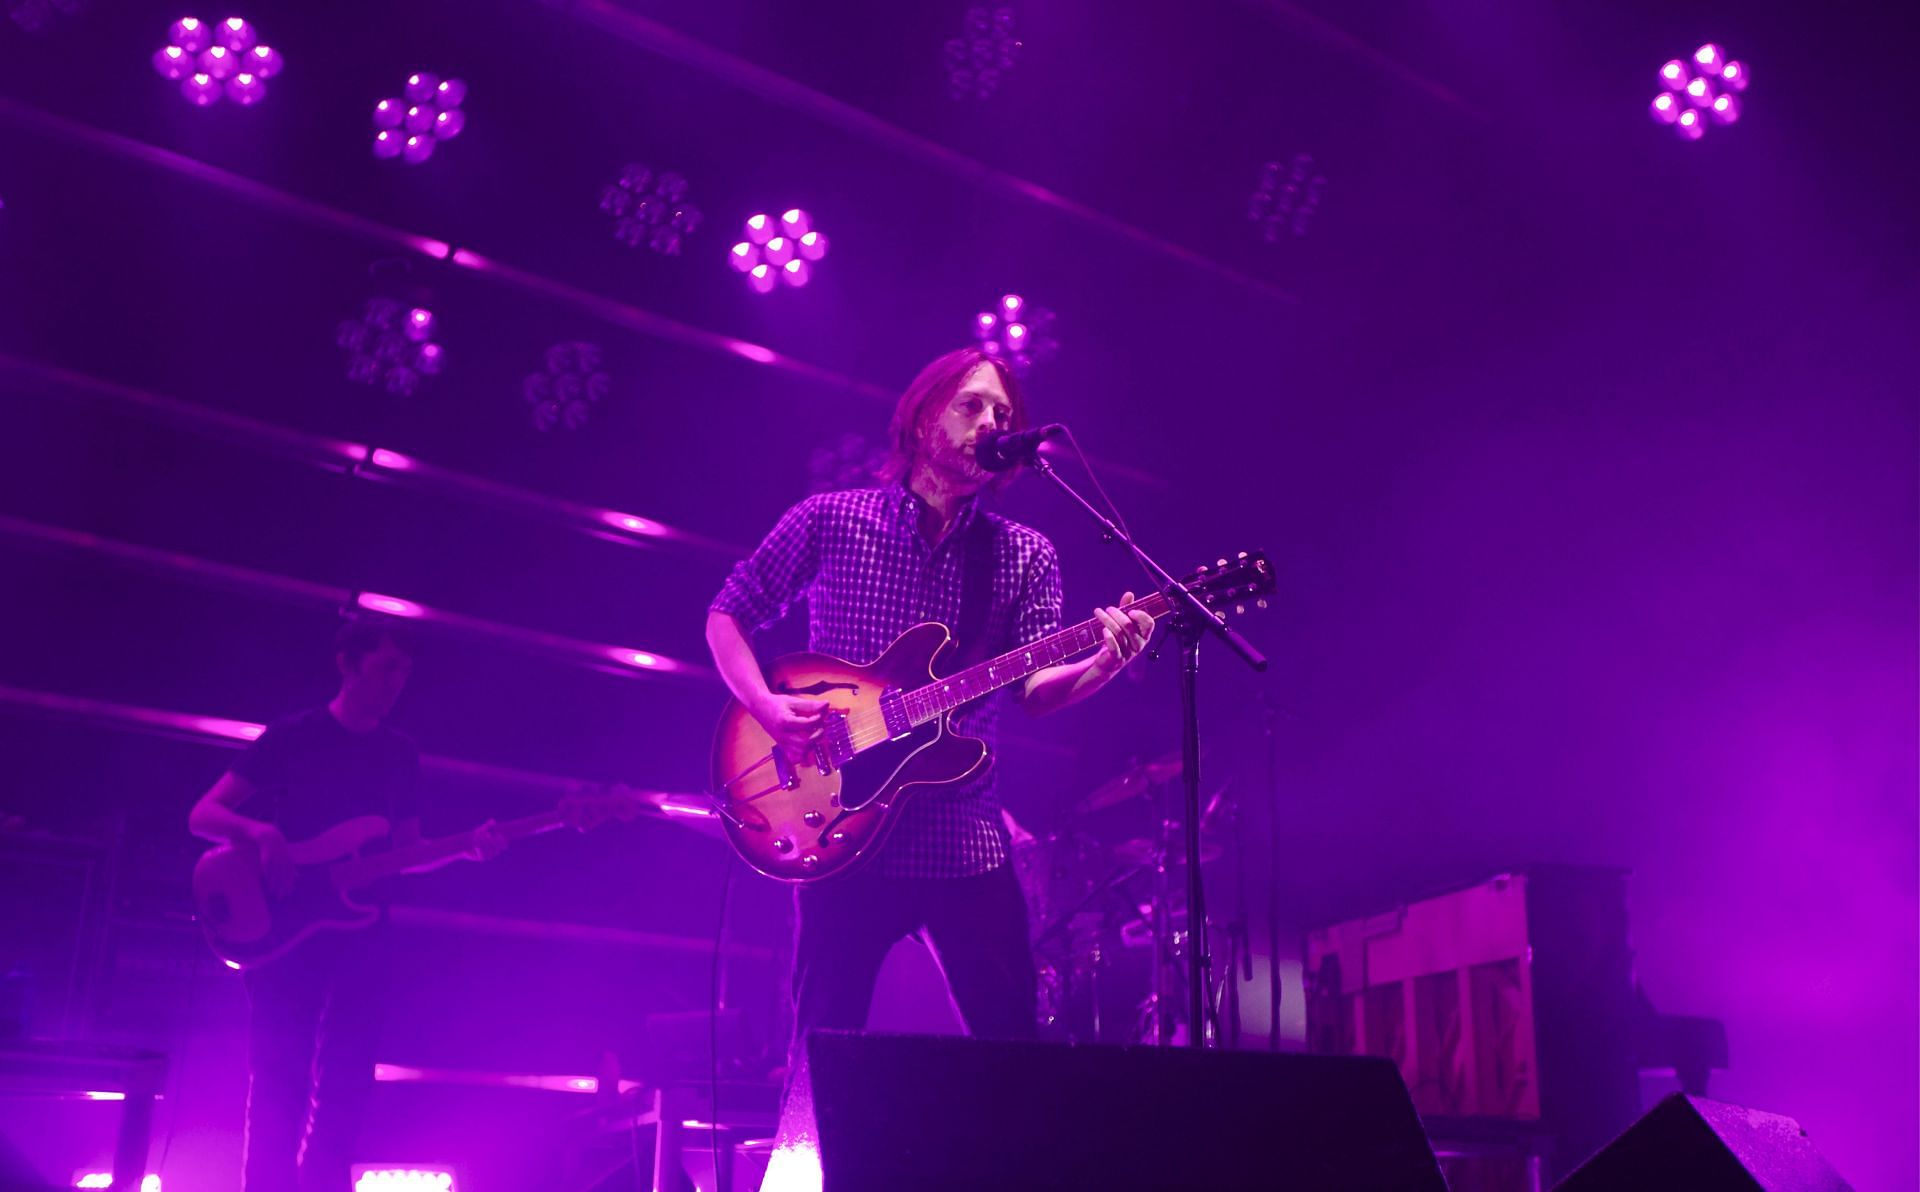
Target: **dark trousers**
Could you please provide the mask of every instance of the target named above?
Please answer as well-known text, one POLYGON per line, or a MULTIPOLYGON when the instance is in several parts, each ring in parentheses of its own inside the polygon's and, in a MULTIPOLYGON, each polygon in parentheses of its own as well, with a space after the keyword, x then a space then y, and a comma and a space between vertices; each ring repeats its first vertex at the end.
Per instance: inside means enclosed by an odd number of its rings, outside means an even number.
POLYGON ((249 1049, 250 1076, 244 1147, 245 1192, 348 1192, 360 1127, 372 1096, 384 990, 386 930, 377 927, 353 933, 323 933, 307 940, 288 955, 244 973, 251 1006, 249 1049))
POLYGON ((981 876, 949 879, 886 878, 868 869, 796 890, 797 931, 793 980, 796 1050, 808 1029, 823 1028, 858 1030, 865 1026, 881 963, 896 941, 921 931, 946 979, 951 998, 969 1035, 1001 1039, 1028 1039, 1036 1037, 1036 981, 1025 900, 1011 866, 1003 866, 981 876))

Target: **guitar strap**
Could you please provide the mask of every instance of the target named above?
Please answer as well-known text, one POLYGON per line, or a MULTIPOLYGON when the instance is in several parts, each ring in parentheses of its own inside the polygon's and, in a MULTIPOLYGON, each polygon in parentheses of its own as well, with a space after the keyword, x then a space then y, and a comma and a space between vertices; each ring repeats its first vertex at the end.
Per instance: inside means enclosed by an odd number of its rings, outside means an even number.
POLYGON ((992 603, 991 583, 994 560, 996 531, 994 521, 976 507, 962 547, 962 595, 955 628, 956 649, 955 660, 948 673, 953 673, 988 657, 984 639, 992 603))

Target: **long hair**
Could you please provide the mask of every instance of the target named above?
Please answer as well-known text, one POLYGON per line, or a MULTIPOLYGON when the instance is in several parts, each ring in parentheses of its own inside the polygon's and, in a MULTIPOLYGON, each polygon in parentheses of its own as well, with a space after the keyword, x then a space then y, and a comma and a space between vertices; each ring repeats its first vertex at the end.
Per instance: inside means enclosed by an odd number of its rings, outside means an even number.
MULTIPOLYGON (((1011 368, 1004 362, 973 346, 945 353, 924 367, 899 398, 889 429, 889 454, 877 474, 882 483, 906 481, 923 453, 926 433, 973 371, 983 363, 993 367, 1011 403, 1010 432, 1027 428, 1027 407, 1020 385, 1011 368)), ((988 488, 999 490, 1011 482, 1016 472, 1010 471, 995 475, 988 488)))

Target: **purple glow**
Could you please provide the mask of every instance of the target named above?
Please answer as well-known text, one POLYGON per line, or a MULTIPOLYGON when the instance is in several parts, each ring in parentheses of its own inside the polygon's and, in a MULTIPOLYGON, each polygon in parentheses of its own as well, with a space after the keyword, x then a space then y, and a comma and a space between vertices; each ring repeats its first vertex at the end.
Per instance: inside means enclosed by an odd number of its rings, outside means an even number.
POLYGON ((177 45, 169 45, 156 52, 152 60, 155 70, 167 79, 176 81, 187 76, 193 69, 191 59, 185 50, 177 45))
MULTIPOLYGON (((112 1176, 110 1172, 88 1172, 75 1175, 74 1188, 112 1188, 112 1176)), ((144 1176, 140 1185, 140 1192, 163 1192, 159 1175, 150 1173, 144 1176)), ((88 1099, 124 1099, 124 1094, 90 1094, 88 1099)))
POLYGON ((250 741, 258 739, 265 731, 265 724, 212 717, 190 716, 183 719, 182 726, 194 731, 230 739, 250 741))
POLYGON ((240 17, 230 17, 215 27, 214 38, 217 44, 235 54, 245 53, 256 44, 257 38, 251 25, 240 17))
POLYGON ((226 80, 238 71, 236 56, 228 51, 224 46, 214 46, 200 53, 197 60, 199 71, 215 79, 226 80))
POLYGON ((818 262, 826 255, 828 243, 824 235, 813 228, 811 216, 801 208, 790 208, 776 222, 765 214, 755 214, 745 221, 744 239, 730 247, 728 255, 730 267, 746 275, 750 289, 761 294, 771 293, 781 281, 791 288, 803 287, 812 277, 810 262, 818 262))
POLYGON ((454 1174, 445 1168, 358 1168, 353 1192, 454 1192, 454 1174))
POLYGON ((661 658, 651 653, 619 647, 611 647, 607 652, 609 657, 622 665, 648 669, 663 669, 661 658))
POLYGON ((773 364, 777 359, 776 354, 765 347, 744 341, 730 339, 723 342, 726 348, 735 354, 760 364, 773 364))
POLYGON ((612 510, 605 510, 600 512, 600 519, 609 526, 635 534, 658 536, 664 534, 664 527, 647 519, 633 515, 612 510))
POLYGON ((197 106, 206 107, 217 101, 221 96, 222 89, 219 83, 204 73, 194 73, 181 82, 181 90, 183 95, 197 106))
POLYGON ((972 323, 975 338, 985 354, 1005 361, 1017 372, 1023 373, 1034 364, 1052 356, 1059 346, 1052 332, 1054 316, 1051 311, 1031 304, 1022 295, 1010 293, 1002 296, 991 311, 983 311, 974 316, 972 323))
POLYGON ((383 449, 374 449, 369 458, 371 463, 378 467, 396 471, 407 471, 416 468, 416 462, 410 457, 403 454, 383 449))
POLYGON ((681 803, 668 800, 662 800, 654 804, 658 810, 666 815, 693 818, 713 818, 717 814, 712 807, 681 803))
POLYGON ((372 146, 375 157, 385 160, 399 158, 409 164, 422 164, 433 156, 437 143, 459 136, 467 120, 460 106, 467 94, 466 84, 458 79, 441 79, 432 73, 418 72, 407 78, 401 97, 381 99, 375 106, 372 119, 376 132, 372 146))
POLYGON ((168 43, 155 53, 150 61, 158 75, 179 83, 183 96, 198 107, 216 104, 223 96, 242 106, 252 106, 267 97, 265 80, 279 73, 285 61, 272 47, 258 44, 256 29, 242 18, 232 17, 210 28, 196 18, 187 17, 169 27, 168 43))
POLYGON ((1659 78, 1664 90, 1653 99, 1648 112, 1657 122, 1671 125, 1684 140, 1699 140, 1704 134, 1707 126, 1703 116, 1709 114, 1714 122, 1724 125, 1734 124, 1741 116, 1741 105, 1733 93, 1744 91, 1749 82, 1747 69, 1742 63, 1727 60, 1724 50, 1715 43, 1700 45, 1688 60, 1672 59, 1660 67, 1659 78), (1682 111, 1677 95, 1683 95, 1691 110, 1682 111))
POLYGON ((427 616, 427 612, 423 606, 400 598, 367 592, 359 592, 355 597, 356 604, 368 610, 399 617, 420 618, 427 616))
POLYGON ((205 48, 211 43, 211 35, 203 23, 193 17, 186 17, 176 22, 170 27, 168 36, 169 42, 180 47, 188 53, 196 53, 205 48))
POLYGON ((227 98, 242 106, 250 106, 265 98, 265 83, 260 77, 248 72, 241 72, 225 82, 225 91, 227 98))

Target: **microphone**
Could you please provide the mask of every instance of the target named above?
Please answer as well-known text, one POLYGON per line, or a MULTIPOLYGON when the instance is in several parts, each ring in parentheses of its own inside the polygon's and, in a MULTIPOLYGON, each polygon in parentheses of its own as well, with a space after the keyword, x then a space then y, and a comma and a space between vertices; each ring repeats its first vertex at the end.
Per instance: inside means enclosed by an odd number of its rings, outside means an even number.
POLYGON ((1035 428, 1018 432, 1008 432, 992 429, 982 432, 976 441, 975 458, 982 468, 991 472, 1004 472, 1034 458, 1042 442, 1065 433, 1066 427, 1059 423, 1051 423, 1035 428))

